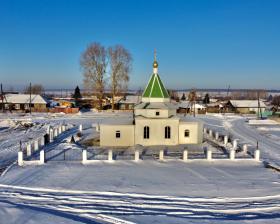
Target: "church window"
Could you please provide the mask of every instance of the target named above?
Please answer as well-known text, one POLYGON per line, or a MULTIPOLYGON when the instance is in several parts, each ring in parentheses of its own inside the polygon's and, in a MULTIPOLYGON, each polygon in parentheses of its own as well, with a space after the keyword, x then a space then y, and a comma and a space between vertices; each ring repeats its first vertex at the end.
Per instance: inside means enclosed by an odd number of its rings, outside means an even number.
POLYGON ((160 114, 160 112, 158 110, 156 113, 156 116, 159 116, 160 114))
POLYGON ((165 139, 170 139, 171 137, 171 130, 170 126, 166 126, 165 129, 165 139))
POLYGON ((116 138, 120 138, 121 136, 120 131, 116 131, 116 138))
POLYGON ((149 139, 149 128, 150 127, 146 126, 144 128, 144 139, 149 139))
POLYGON ((185 137, 189 137, 190 135, 189 129, 188 131, 186 128, 185 133, 185 137))

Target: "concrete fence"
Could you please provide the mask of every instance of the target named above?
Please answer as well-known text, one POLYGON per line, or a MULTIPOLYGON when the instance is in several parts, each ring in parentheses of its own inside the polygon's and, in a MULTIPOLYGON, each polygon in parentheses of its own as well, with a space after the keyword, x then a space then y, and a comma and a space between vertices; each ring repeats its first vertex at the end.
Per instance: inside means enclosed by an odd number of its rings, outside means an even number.
MULTIPOLYGON (((45 163, 45 152, 43 148, 46 144, 45 139, 45 135, 41 136, 41 137, 34 139, 26 144, 26 148, 22 150, 21 148, 19 152, 18 153, 18 164, 19 166, 35 164, 40 165, 45 163), (26 149, 26 157, 30 157, 39 150, 40 150, 39 156, 39 160, 25 160, 24 157, 24 152, 26 149)), ((63 125, 60 125, 54 128, 48 127, 46 133, 48 137, 48 142, 53 142, 56 137, 60 134, 68 130, 68 126, 63 125)))

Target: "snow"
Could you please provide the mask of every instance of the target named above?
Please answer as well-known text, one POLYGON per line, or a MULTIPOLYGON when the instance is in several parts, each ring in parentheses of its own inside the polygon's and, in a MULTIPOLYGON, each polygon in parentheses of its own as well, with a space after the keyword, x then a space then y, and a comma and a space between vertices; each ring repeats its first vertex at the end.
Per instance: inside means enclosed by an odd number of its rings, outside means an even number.
MULTIPOLYGON (((0 178, 0 223, 10 224, 37 223, 164 223, 263 223, 280 223, 280 184, 279 173, 270 169, 264 168, 263 164, 253 161, 217 161, 195 160, 191 162, 184 162, 180 159, 160 161, 148 159, 138 161, 118 160, 113 162, 99 161, 86 165, 81 164, 81 145, 68 143, 67 139, 76 132, 79 124, 83 125, 82 139, 89 139, 100 134, 94 130, 97 124, 128 122, 132 121, 132 113, 108 112, 88 112, 74 115, 60 114, 53 116, 49 114, 35 114, 30 115, 14 114, 0 114, 0 164, 7 164, 15 160, 19 141, 26 142, 41 135, 49 124, 53 126, 64 123, 75 125, 73 129, 57 138, 55 142, 45 147, 47 163, 40 166, 32 165, 21 167, 14 165, 0 178), (18 122, 31 122, 34 126, 25 128, 20 126, 18 122), (60 152, 66 152, 66 161, 64 161, 64 155, 60 152)), ((240 144, 249 143, 250 147, 254 147, 258 138, 261 152, 261 159, 266 162, 273 162, 280 165, 280 125, 267 126, 261 125, 252 126, 247 123, 248 117, 236 115, 219 115, 199 115, 195 118, 188 115, 182 118, 189 121, 196 120, 203 121, 206 127, 223 134, 228 134, 233 138, 238 138, 240 144)))
POLYGON ((30 96, 30 94, 6 94, 5 97, 5 101, 9 102, 7 103, 22 104, 29 104, 30 102, 30 98, 31 98, 31 103, 34 104, 47 104, 47 102, 39 95, 33 95, 33 94, 30 96))
POLYGON ((276 125, 279 123, 276 121, 267 119, 263 120, 254 119, 250 119, 249 122, 250 125, 276 125))

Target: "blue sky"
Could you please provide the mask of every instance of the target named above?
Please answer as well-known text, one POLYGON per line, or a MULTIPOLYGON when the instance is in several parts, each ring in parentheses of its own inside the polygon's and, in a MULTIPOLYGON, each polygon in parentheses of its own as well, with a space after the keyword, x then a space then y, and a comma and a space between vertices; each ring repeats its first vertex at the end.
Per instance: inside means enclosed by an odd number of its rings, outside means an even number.
POLYGON ((90 42, 99 42, 106 46, 121 44, 131 51, 133 58, 133 70, 131 74, 130 88, 136 89, 143 88, 148 80, 152 71, 153 51, 155 47, 158 53, 159 71, 163 81, 168 88, 225 88, 229 85, 233 88, 257 88, 280 89, 280 1, 274 0, 203 0, 137 1, 65 0, 2 0, 0 4, 0 81, 6 86, 26 86, 29 82, 42 84, 47 88, 71 88, 82 84, 82 74, 80 69, 79 60, 81 54, 90 42))

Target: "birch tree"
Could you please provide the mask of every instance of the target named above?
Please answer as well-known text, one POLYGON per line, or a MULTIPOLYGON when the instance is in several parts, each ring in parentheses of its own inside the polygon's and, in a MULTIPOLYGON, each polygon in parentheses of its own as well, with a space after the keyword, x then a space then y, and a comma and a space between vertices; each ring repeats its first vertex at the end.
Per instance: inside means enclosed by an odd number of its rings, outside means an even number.
POLYGON ((98 43, 91 43, 87 48, 83 54, 82 52, 80 63, 83 70, 84 82, 84 84, 85 88, 93 90, 96 94, 98 99, 99 105, 99 109, 102 109, 102 102, 104 95, 106 80, 106 76, 105 78, 106 73, 107 59, 107 52, 105 48, 101 45, 98 43))
POLYGON ((132 59, 131 55, 127 49, 120 45, 115 45, 117 46, 111 47, 109 48, 108 53, 110 65, 110 84, 112 99, 112 110, 114 110, 115 106, 115 97, 116 95, 121 93, 122 92, 126 92, 129 79, 129 75, 131 68, 131 63, 132 59))

